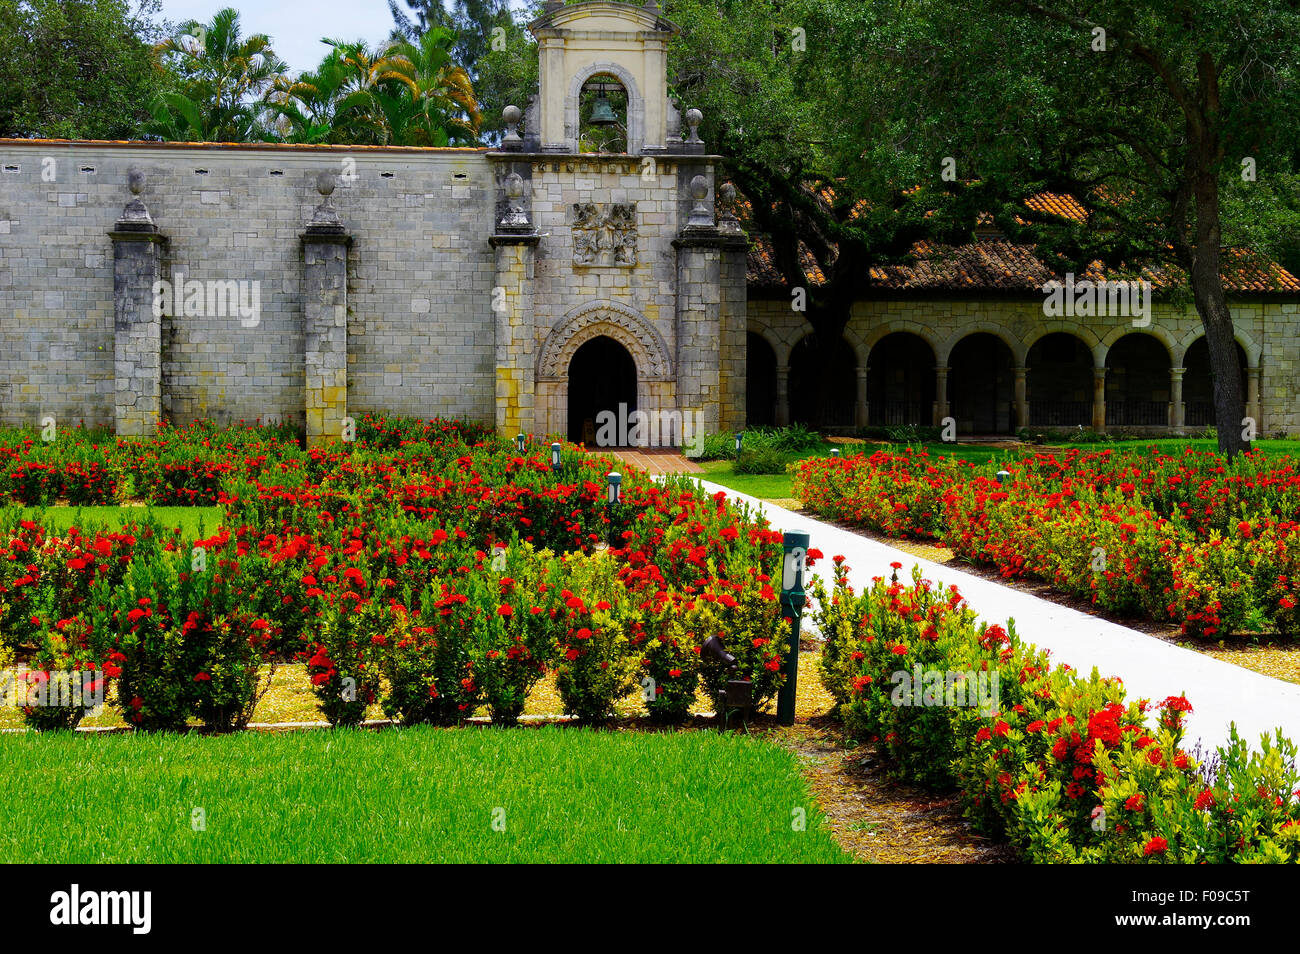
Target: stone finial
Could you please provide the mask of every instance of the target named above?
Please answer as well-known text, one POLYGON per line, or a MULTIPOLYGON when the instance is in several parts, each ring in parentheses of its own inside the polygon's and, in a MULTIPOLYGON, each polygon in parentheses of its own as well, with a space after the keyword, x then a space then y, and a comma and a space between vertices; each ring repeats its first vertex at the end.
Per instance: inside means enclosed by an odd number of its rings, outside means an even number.
POLYGON ((687 222, 688 227, 709 227, 713 225, 713 218, 706 201, 709 191, 709 184, 707 178, 702 175, 695 175, 689 185, 690 194, 694 202, 687 222))
POLYGON ((522 118, 522 112, 516 105, 507 105, 503 111, 503 118, 506 125, 506 133, 504 137, 504 141, 519 141, 518 126, 522 118))
POLYGON ((156 231, 156 226, 144 203, 139 197, 145 186, 145 174, 137 168, 130 168, 127 178, 127 185, 132 197, 125 206, 116 226, 117 231, 156 231))
POLYGON ((719 217, 719 228, 724 232, 732 234, 743 234, 736 212, 737 191, 733 183, 727 182, 722 185, 718 191, 722 211, 719 217))
POLYGON ((337 185, 337 178, 334 173, 327 171, 320 171, 315 178, 315 189, 322 197, 321 203, 317 206, 307 227, 309 232, 334 232, 339 233, 343 232, 343 226, 336 210, 333 206, 330 198, 337 185))
POLYGON ((686 142, 690 144, 703 144, 698 134, 699 127, 703 120, 703 113, 697 108, 691 108, 686 112, 685 119, 690 130, 690 134, 686 142))

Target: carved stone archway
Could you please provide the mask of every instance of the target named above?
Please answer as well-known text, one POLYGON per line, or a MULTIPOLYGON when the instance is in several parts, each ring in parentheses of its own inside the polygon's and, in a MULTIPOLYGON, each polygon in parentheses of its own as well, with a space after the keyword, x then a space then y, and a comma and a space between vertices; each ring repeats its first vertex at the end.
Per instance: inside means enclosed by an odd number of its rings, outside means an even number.
POLYGON ((552 329, 539 350, 536 371, 537 421, 545 434, 563 433, 568 431, 569 368, 575 353, 585 343, 599 336, 609 337, 624 347, 634 359, 637 375, 637 409, 653 416, 660 412, 674 410, 676 402, 676 378, 669 350, 662 337, 650 322, 634 309, 614 301, 592 301, 575 308, 552 329))

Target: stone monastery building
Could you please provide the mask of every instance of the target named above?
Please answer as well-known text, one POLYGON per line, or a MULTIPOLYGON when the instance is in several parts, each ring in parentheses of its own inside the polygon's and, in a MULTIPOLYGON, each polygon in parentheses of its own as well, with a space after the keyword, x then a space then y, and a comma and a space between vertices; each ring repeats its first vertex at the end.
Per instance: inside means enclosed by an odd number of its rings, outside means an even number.
MULTIPOLYGON (((301 425, 310 441, 340 435, 345 418, 380 412, 493 420, 500 431, 590 439, 597 412, 622 405, 712 431, 797 420, 823 425, 934 424, 951 415, 962 433, 1006 433, 1022 426, 1119 428, 1179 432, 1212 422, 1208 359, 1196 311, 1156 301, 1144 326, 1122 317, 1045 317, 1042 285, 1054 275, 1027 250, 988 233, 964 248, 922 255, 913 267, 876 269, 830 366, 818 366, 806 320, 777 276, 763 235, 747 235, 700 132, 704 116, 669 99, 666 45, 676 31, 656 5, 599 1, 551 6, 530 27, 539 44, 539 91, 525 110, 507 108, 508 134, 492 149, 0 140, 0 425, 37 425, 43 417, 142 435, 158 421, 281 419, 301 425), (580 107, 594 88, 624 96, 625 152, 584 151, 580 107), (830 377, 836 397, 831 408, 811 406, 807 382, 830 377)), ((1262 434, 1300 431, 1300 282, 1281 271, 1227 275, 1249 405, 1262 434)))

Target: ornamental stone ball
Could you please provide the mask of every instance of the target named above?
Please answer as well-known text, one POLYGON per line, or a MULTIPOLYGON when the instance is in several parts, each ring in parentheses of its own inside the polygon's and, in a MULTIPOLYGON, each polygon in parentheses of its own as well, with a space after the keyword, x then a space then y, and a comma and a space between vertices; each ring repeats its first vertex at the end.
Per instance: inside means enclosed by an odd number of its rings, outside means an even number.
POLYGON ((143 172, 136 168, 132 168, 128 174, 128 187, 132 195, 139 196, 143 190, 145 183, 145 176, 143 172))
POLYGON ((702 122, 703 118, 703 113, 697 108, 693 107, 686 112, 685 117, 687 123, 690 130, 690 137, 687 141, 691 143, 700 143, 698 128, 702 122))
POLYGON ((522 117, 522 111, 516 105, 507 105, 503 111, 503 119, 507 125, 512 125, 519 123, 522 117))
POLYGON ((703 201, 706 197, 708 193, 708 180, 702 175, 697 175, 690 181, 690 190, 692 198, 698 203, 703 201))
POLYGON ((729 207, 735 204, 736 196, 736 189, 733 183, 727 182, 721 186, 719 192, 722 202, 729 207))
POLYGON ((518 200, 523 196, 524 190, 523 178, 516 172, 512 172, 505 178, 505 192, 508 199, 513 200, 518 200))
POLYGON ((323 171, 317 174, 315 186, 319 194, 327 197, 332 194, 336 187, 336 178, 332 172, 323 171))

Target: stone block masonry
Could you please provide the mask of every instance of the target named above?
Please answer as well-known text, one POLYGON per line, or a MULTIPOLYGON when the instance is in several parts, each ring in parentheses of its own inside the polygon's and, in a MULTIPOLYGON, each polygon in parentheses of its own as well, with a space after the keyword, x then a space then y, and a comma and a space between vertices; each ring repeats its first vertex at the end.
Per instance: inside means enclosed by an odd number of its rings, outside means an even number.
POLYGON ((0 425, 35 425, 47 413, 63 424, 137 427, 162 415, 180 426, 202 417, 222 421, 279 419, 307 427, 309 412, 325 408, 324 391, 308 399, 307 354, 315 354, 330 377, 321 387, 344 388, 349 414, 383 411, 493 419, 495 334, 491 298, 495 254, 488 244, 496 187, 481 151, 33 142, 0 142, 0 425), (321 198, 314 185, 322 171, 338 178, 332 202, 353 243, 328 251, 299 240, 321 198), (144 176, 140 198, 158 234, 115 236, 133 168, 144 176), (233 283, 256 293, 257 313, 251 317, 213 301, 212 291, 233 283), (150 278, 181 283, 177 314, 152 315, 150 278), (346 345, 315 348, 325 318, 346 338, 346 345), (325 271, 347 284, 319 278, 311 262, 347 265, 325 271), (202 290, 186 306, 185 286, 202 290))

